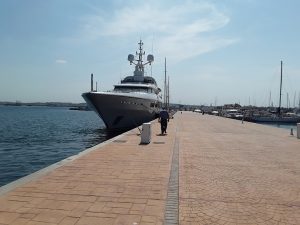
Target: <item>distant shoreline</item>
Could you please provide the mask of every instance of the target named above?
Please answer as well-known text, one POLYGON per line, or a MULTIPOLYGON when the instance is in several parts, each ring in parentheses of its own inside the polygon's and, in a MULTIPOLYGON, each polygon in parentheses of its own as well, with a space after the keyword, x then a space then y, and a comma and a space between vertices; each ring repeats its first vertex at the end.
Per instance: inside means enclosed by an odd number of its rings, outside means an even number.
POLYGON ((0 105, 5 106, 40 106, 57 107, 70 107, 74 108, 75 107, 82 108, 86 108, 87 106, 87 104, 85 103, 73 103, 55 102, 33 102, 25 103, 17 101, 15 102, 0 102, 0 105))

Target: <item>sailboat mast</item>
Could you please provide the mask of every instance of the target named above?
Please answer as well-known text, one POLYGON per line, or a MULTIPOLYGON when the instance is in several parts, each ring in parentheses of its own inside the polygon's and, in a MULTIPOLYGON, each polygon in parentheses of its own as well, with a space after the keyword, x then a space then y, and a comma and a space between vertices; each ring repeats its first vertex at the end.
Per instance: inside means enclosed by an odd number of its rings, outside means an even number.
POLYGON ((298 102, 298 107, 300 110, 300 93, 299 91, 298 102))
POLYGON ((279 104, 278 113, 281 114, 281 103, 282 89, 282 63, 283 63, 281 60, 281 72, 280 85, 280 89, 279 104))
POLYGON ((169 92, 169 77, 168 75, 167 89, 167 110, 169 110, 170 99, 169 92))

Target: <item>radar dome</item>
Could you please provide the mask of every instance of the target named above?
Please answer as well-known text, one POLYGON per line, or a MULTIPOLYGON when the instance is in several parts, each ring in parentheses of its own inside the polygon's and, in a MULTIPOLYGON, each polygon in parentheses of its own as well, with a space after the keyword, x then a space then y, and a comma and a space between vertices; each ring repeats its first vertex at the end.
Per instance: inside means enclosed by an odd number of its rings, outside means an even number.
POLYGON ((147 61, 152 62, 154 61, 154 56, 150 54, 147 56, 147 61))
POLYGON ((134 55, 133 54, 129 54, 128 57, 128 61, 133 62, 134 60, 134 55))

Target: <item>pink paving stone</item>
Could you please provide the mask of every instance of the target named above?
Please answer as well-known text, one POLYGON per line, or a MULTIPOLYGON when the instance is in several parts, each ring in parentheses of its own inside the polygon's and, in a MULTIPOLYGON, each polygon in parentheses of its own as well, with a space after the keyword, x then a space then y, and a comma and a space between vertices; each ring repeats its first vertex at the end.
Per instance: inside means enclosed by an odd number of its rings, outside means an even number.
POLYGON ((66 216, 64 213, 64 212, 57 210, 46 210, 40 213, 31 220, 36 221, 48 223, 55 223, 57 224, 61 222, 66 216))
POLYGON ((115 220, 114 218, 109 218, 93 217, 81 217, 77 223, 75 224, 78 225, 98 225, 102 224, 109 225, 113 225, 115 220))
POLYGON ((29 224, 27 223, 31 220, 28 218, 18 218, 11 223, 13 225, 24 225, 29 224))
POLYGON ((79 219, 78 218, 70 217, 66 217, 58 224, 61 225, 75 225, 79 219))
POLYGON ((20 214, 11 212, 1 212, 0 210, 0 224, 10 224, 16 219, 20 216, 20 214))
POLYGON ((138 225, 141 219, 141 216, 137 215, 119 215, 116 219, 114 223, 114 225, 134 225, 134 224, 138 225))

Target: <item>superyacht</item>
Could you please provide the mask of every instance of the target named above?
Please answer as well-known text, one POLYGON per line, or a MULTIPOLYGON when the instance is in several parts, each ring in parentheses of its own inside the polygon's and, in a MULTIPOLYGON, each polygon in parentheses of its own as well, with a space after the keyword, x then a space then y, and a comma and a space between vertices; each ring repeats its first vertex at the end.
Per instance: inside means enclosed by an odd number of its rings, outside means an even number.
POLYGON ((105 124, 108 130, 120 130, 133 128, 157 118, 159 112, 162 104, 162 98, 160 94, 161 89, 157 85, 155 79, 151 76, 145 76, 145 72, 144 69, 147 64, 150 65, 154 60, 153 55, 148 55, 146 63, 143 63, 143 57, 145 53, 143 50, 143 42, 139 41, 139 50, 135 56, 131 54, 128 55, 128 61, 135 66, 135 69, 132 76, 128 76, 123 79, 120 84, 114 85, 114 90, 105 92, 93 90, 93 84, 91 84, 91 91, 82 94, 82 96, 85 100, 90 108, 95 111, 105 124))

